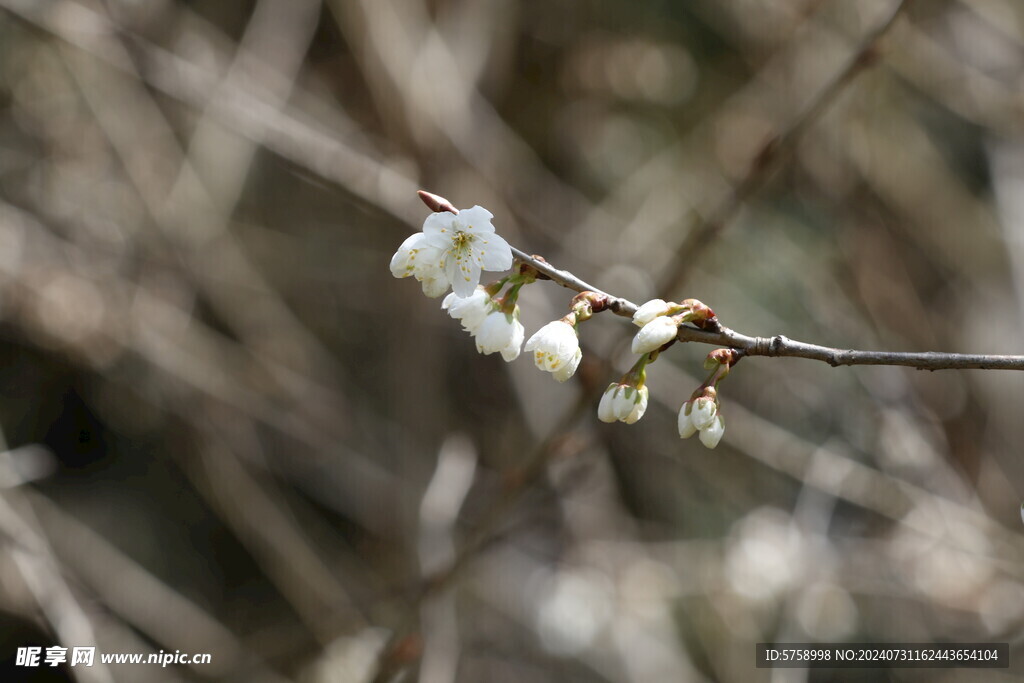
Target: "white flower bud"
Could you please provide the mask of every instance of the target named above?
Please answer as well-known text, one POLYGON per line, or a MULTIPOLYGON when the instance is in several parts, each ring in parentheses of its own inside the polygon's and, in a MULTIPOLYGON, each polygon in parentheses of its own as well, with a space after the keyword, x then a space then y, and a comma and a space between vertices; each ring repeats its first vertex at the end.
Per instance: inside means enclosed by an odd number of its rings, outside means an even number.
POLYGON ((684 439, 689 438, 698 431, 692 420, 692 415, 693 401, 686 401, 680 409, 677 424, 680 437, 684 439))
POLYGON ((632 318, 632 322, 639 327, 642 327, 659 316, 664 316, 670 309, 669 304, 665 301, 661 299, 654 299, 645 303, 637 309, 632 318))
POLYGON ((717 415, 710 425, 700 431, 700 440, 708 449, 714 449, 720 441, 724 433, 724 421, 721 415, 717 415))
POLYGON ((717 408, 714 399, 706 396, 701 396, 694 401, 691 413, 691 421, 696 429, 702 430, 708 427, 715 419, 717 412, 717 408))
POLYGON ((535 366, 544 371, 554 373, 562 373, 565 378, 558 381, 564 381, 573 374, 581 356, 578 338, 575 328, 566 322, 560 320, 549 323, 536 332, 526 343, 525 351, 533 351, 535 366), (565 369, 571 367, 567 375, 565 369))
POLYGON ((649 353, 656 350, 676 337, 678 330, 678 324, 672 317, 658 316, 644 326, 633 339, 632 346, 633 353, 642 354, 649 353))
POLYGON ((598 410, 598 418, 604 422, 622 421, 632 425, 642 417, 648 404, 649 392, 646 386, 639 388, 628 384, 612 383, 606 390, 602 397, 598 410))

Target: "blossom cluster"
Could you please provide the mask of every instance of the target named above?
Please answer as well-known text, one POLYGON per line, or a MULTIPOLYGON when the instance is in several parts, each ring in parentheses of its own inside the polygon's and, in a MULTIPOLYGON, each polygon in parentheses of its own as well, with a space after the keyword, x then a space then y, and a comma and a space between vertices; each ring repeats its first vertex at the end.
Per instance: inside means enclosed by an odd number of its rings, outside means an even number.
MULTIPOLYGON (((428 297, 441 297, 451 288, 441 305, 475 340, 477 350, 483 354, 499 353, 506 362, 514 361, 522 352, 525 330, 519 319, 518 293, 523 286, 536 280, 538 273, 528 264, 519 263, 513 273, 485 286, 478 285, 482 271, 507 271, 513 264, 511 246, 495 232, 490 212, 478 206, 460 212, 437 196, 420 193, 429 206, 443 209, 428 216, 421 231, 406 239, 391 259, 391 272, 396 278, 415 277, 428 297)), ((712 310, 694 298, 677 303, 655 298, 636 309, 632 322, 640 328, 632 342, 632 352, 640 356, 631 369, 604 391, 597 410, 600 421, 634 423, 644 416, 650 397, 646 383, 646 367, 657 359, 660 352, 676 341, 680 325, 690 323, 702 327, 715 320, 712 310)), ((579 325, 608 306, 609 296, 588 290, 573 298, 569 314, 542 327, 525 342, 525 350, 532 354, 536 367, 551 374, 556 381, 565 382, 576 373, 583 356, 579 341, 579 325)), ((736 359, 727 348, 710 353, 707 366, 713 373, 680 409, 678 423, 680 437, 687 438, 699 432, 701 442, 710 449, 718 445, 724 431, 724 422, 718 411, 717 386, 736 359)))

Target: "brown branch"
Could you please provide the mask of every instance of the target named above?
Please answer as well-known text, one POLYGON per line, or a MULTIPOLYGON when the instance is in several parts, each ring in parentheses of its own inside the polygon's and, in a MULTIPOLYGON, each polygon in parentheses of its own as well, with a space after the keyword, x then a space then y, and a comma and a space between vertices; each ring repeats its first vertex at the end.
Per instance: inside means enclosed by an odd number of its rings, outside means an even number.
POLYGON ((748 356, 793 357, 822 361, 834 367, 860 365, 905 366, 921 370, 966 369, 1024 370, 1024 356, 950 353, 938 352, 902 352, 841 349, 792 340, 782 335, 771 337, 753 337, 738 333, 723 326, 716 332, 682 326, 678 336, 679 341, 695 341, 738 349, 748 356))
MULTIPOLYGON (((749 336, 719 324, 718 330, 705 330, 683 325, 679 330, 678 341, 695 342, 736 349, 746 356, 791 357, 822 361, 834 367, 860 365, 905 366, 923 370, 968 369, 1024 370, 1024 356, 950 353, 940 352, 903 352, 842 349, 793 340, 781 335, 770 337, 749 336)), ((616 305, 608 307, 620 316, 631 317, 638 307, 631 301, 602 292, 570 273, 556 268, 513 247, 514 257, 545 274, 555 283, 577 292, 594 291, 607 295, 616 305)))
POLYGON ((520 262, 528 264, 554 282, 562 286, 577 292, 591 291, 608 297, 607 309, 619 315, 631 318, 637 309, 637 305, 626 299, 604 292, 598 288, 583 281, 570 272, 558 269, 547 262, 529 255, 513 246, 511 247, 514 258, 520 262))

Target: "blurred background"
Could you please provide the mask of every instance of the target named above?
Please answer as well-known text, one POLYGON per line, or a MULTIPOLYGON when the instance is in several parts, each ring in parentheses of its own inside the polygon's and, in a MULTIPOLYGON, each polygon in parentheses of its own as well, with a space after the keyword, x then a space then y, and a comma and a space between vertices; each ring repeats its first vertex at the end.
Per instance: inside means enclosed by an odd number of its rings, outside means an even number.
MULTIPOLYGON (((520 0, 0 0, 0 636, 3 680, 364 682, 377 681, 1004 681, 1024 670, 774 671, 753 668, 757 641, 1007 641, 1019 661, 1023 618, 1024 376, 1016 372, 841 368, 799 359, 746 358, 720 387, 727 433, 716 451, 676 436, 676 412, 703 378, 704 347, 676 345, 648 370, 652 404, 640 423, 605 425, 595 419, 599 392, 630 365, 628 320, 600 314, 581 327, 585 361, 572 381, 557 385, 526 356, 511 364, 475 353, 473 342, 413 281, 391 278, 389 257, 428 214, 414 191, 428 188, 462 207, 484 205, 509 242, 628 300, 700 298, 734 330, 851 348, 1024 354, 1024 5, 1012 0, 938 0, 909 6, 876 45, 864 39, 893 14, 895 1, 754 0, 520 0), (16 648, 96 645, 98 651, 211 653, 211 664, 17 667, 16 648)), ((567 312, 572 292, 544 282, 526 287, 520 301, 527 335, 567 312)))

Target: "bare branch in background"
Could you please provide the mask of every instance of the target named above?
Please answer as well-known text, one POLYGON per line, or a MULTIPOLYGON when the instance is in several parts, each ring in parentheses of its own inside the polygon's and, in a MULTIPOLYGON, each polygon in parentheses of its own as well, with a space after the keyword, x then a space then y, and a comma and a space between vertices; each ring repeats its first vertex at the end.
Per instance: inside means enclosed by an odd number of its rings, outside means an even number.
POLYGON ((1020 530, 1024 388, 1018 373, 907 372, 885 367, 1022 369, 1024 229, 1020 83, 1024 81, 1024 7, 1019 3, 698 0, 687 3, 382 0, 0 1, 0 424, 13 449, 0 458, 0 527, 12 558, 0 563, 0 628, 15 647, 40 639, 142 653, 210 650, 214 664, 143 669, 109 665, 104 681, 195 679, 364 683, 375 680, 651 683, 749 679, 755 642, 1016 640, 1024 615, 1024 543, 1020 530), (526 335, 610 310, 625 319, 654 297, 694 297, 715 307, 668 331, 651 383, 644 425, 606 427, 593 418, 612 377, 640 378, 628 324, 584 323, 573 378, 480 356, 443 311, 388 275, 388 255, 425 217, 415 189, 442 188, 450 199, 420 194, 432 211, 486 205, 498 233, 517 246, 506 302, 526 335), (722 394, 730 430, 714 453, 676 437, 679 406, 703 399, 738 359, 761 355, 820 361, 740 363, 722 394), (678 340, 711 346, 710 379, 691 376, 689 352, 661 353, 678 340), (11 464, 45 451, 50 466, 15 473, 11 464), (961 349, 996 355, 865 351, 858 349, 961 349))

